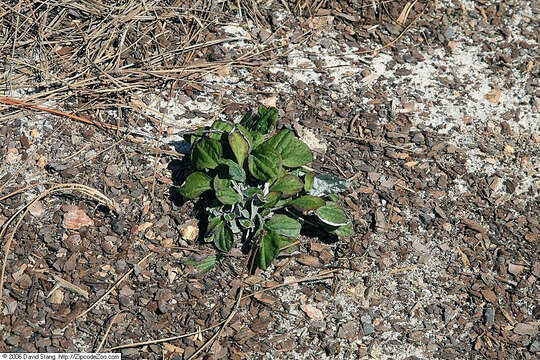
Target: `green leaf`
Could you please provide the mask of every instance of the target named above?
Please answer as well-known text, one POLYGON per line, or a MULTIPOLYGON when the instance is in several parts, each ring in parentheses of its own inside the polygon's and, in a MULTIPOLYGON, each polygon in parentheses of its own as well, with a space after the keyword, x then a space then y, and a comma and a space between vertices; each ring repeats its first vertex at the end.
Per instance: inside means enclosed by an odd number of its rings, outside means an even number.
POLYGON ((227 205, 231 205, 239 202, 242 198, 240 194, 230 187, 231 183, 230 180, 224 179, 220 179, 217 175, 214 179, 214 191, 215 189, 217 199, 222 203, 227 205))
POLYGON ((265 270, 271 263, 278 254, 280 250, 280 241, 281 236, 273 231, 271 231, 266 233, 263 237, 259 248, 257 254, 256 258, 257 264, 261 269, 265 270))
POLYGON ((263 191, 261 189, 254 187, 248 187, 244 192, 244 196, 248 198, 252 198, 256 195, 263 195, 263 191))
POLYGON ((209 219, 205 234, 205 236, 212 235, 215 231, 216 229, 223 221, 221 217, 213 217, 209 219))
POLYGON ((339 196, 336 194, 332 193, 332 194, 327 195, 327 197, 331 202, 335 202, 339 201, 339 196))
POLYGON ((285 195, 293 195, 297 193, 302 190, 303 184, 301 180, 297 176, 291 175, 285 175, 277 180, 270 188, 270 191, 277 191, 281 192, 285 195))
POLYGON ((320 207, 316 210, 316 215, 323 223, 334 226, 340 226, 348 224, 348 219, 344 211, 335 204, 328 204, 320 207))
POLYGON ((251 132, 242 125, 241 124, 237 124, 236 127, 237 131, 241 134, 248 143, 250 149, 254 148, 253 143, 253 136, 251 132))
POLYGON ((351 223, 348 223, 348 224, 341 226, 331 231, 330 232, 336 235, 340 238, 345 238, 354 235, 354 230, 351 223))
POLYGON ((258 124, 258 128, 254 129, 264 134, 267 134, 274 130, 277 118, 278 112, 276 108, 274 107, 267 108, 263 106, 259 106, 258 111, 260 118, 258 124))
POLYGON ((243 120, 241 122, 248 130, 254 132, 258 132, 264 135, 269 133, 274 130, 278 112, 276 108, 267 108, 261 105, 258 109, 258 113, 255 115, 244 116, 243 120))
POLYGON ((306 195, 295 199, 288 203, 296 209, 304 213, 321 207, 325 205, 325 200, 320 197, 312 196, 310 195, 306 195))
POLYGON ((248 109, 246 113, 243 117, 241 121, 239 122, 242 124, 246 124, 249 119, 251 118, 252 114, 252 110, 250 109, 248 109))
POLYGON ((342 179, 332 175, 326 174, 317 174, 314 178, 312 189, 310 191, 310 195, 319 196, 324 196, 332 194, 339 193, 345 191, 349 189, 350 184, 348 180, 342 179))
POLYGON ((193 146, 191 153, 191 160, 194 167, 200 170, 203 169, 213 169, 217 167, 220 159, 222 157, 223 151, 222 147, 219 141, 211 138, 203 138, 193 146))
POLYGON ((298 139, 292 138, 291 142, 287 148, 283 150, 282 155, 283 161, 283 165, 287 167, 299 167, 309 163, 313 160, 311 152, 309 148, 305 143, 298 139))
POLYGON ((217 226, 215 235, 214 236, 214 243, 218 250, 225 252, 229 252, 232 247, 233 238, 233 234, 230 228, 223 223, 222 223, 217 226))
POLYGON ((263 237, 259 248, 257 252, 256 259, 257 264, 261 269, 265 270, 279 253, 281 249, 288 246, 294 242, 295 240, 284 237, 273 231, 268 231, 263 237))
POLYGON ((290 200, 288 199, 280 199, 272 208, 272 210, 276 210, 285 206, 289 203, 290 200))
POLYGON ((255 232, 253 236, 254 239, 258 239, 264 230, 264 222, 262 217, 261 214, 257 213, 255 215, 255 220, 256 220, 258 224, 256 228, 255 232))
POLYGON ((186 259, 182 262, 187 265, 191 265, 197 268, 203 272, 204 273, 206 273, 217 265, 217 258, 215 255, 211 255, 198 261, 191 259, 186 259))
POLYGON ((298 221, 285 215, 278 214, 273 216, 270 220, 266 221, 265 225, 265 229, 269 231, 274 231, 279 234, 290 237, 296 238, 300 235, 301 225, 298 221))
POLYGON ((252 137, 253 139, 252 146, 253 148, 257 148, 259 145, 263 143, 265 139, 264 135, 258 132, 251 132, 252 137))
POLYGON ((218 174, 222 177, 241 182, 246 182, 246 174, 243 168, 234 161, 229 159, 220 159, 220 166, 218 166, 218 174))
POLYGON ((310 192, 313 187, 314 179, 314 173, 312 172, 308 172, 305 174, 304 181, 304 189, 306 192, 310 192))
POLYGON ((271 137, 260 145, 260 148, 269 148, 275 151, 280 154, 283 154, 284 150, 289 147, 294 137, 293 132, 287 129, 283 129, 273 136, 271 137))
POLYGON ((270 208, 274 206, 280 198, 281 197, 281 193, 276 191, 272 191, 267 194, 264 199, 265 201, 264 208, 270 208))
POLYGON ((216 140, 221 140, 223 136, 223 135, 228 133, 233 129, 233 125, 230 123, 223 121, 219 120, 215 120, 211 127, 212 131, 213 130, 221 131, 221 133, 216 132, 210 133, 209 137, 210 137, 216 140))
POLYGON ((275 178, 278 176, 282 168, 282 164, 281 157, 275 151, 269 150, 262 152, 255 150, 252 155, 249 155, 248 160, 248 167, 250 172, 255 178, 260 180, 265 181, 275 178))
POLYGON ((243 166, 244 161, 248 154, 249 154, 250 146, 248 142, 243 135, 239 132, 236 131, 228 136, 228 141, 232 151, 239 165, 243 166))
POLYGON ((243 219, 238 219, 239 224, 244 228, 250 228, 254 226, 253 222, 249 219, 245 219, 245 218, 243 219))
POLYGON ((210 182, 211 184, 211 178, 205 174, 197 171, 189 175, 184 183, 180 189, 180 193, 186 198, 193 199, 199 196, 204 192, 211 189, 210 182))

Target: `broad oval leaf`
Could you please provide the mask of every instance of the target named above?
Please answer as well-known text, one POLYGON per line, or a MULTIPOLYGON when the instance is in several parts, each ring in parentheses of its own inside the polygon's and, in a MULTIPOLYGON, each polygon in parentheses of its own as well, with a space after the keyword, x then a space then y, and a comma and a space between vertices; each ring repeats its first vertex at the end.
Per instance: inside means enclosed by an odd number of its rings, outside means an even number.
POLYGON ((354 234, 354 230, 352 225, 353 224, 349 223, 348 224, 341 226, 331 231, 330 232, 336 235, 340 238, 345 238, 353 235, 354 234))
POLYGON ((316 210, 316 214, 320 221, 326 224, 334 226, 342 226, 348 224, 348 219, 344 211, 335 204, 328 204, 320 207, 316 210))
POLYGON ((180 193, 186 198, 193 199, 199 196, 204 192, 211 189, 210 182, 211 184, 211 178, 205 174, 197 171, 189 175, 184 183, 180 189, 180 193))
POLYGON ((231 230, 226 224, 222 223, 216 228, 216 232, 214 235, 214 243, 218 250, 225 252, 229 252, 232 247, 233 238, 233 234, 231 230))
POLYGON ((234 161, 229 159, 220 159, 220 165, 217 169, 220 176, 226 178, 237 181, 244 182, 246 181, 246 174, 243 168, 234 161))
POLYGON ((277 180, 270 188, 270 191, 278 191, 288 196, 293 195, 297 193, 302 190, 303 184, 301 180, 297 176, 291 175, 285 175, 277 180))
POLYGON ((271 191, 273 192, 269 192, 264 198, 265 204, 264 203, 264 208, 270 208, 274 206, 277 203, 281 196, 281 193, 276 191, 271 191))
POLYGON ((282 236, 273 231, 268 231, 263 237, 259 248, 257 252, 256 260, 259 267, 264 270, 270 265, 273 260, 279 253, 281 249, 287 247, 296 241, 282 236))
POLYGON ((300 235, 301 225, 298 221, 285 215, 278 214, 273 216, 270 220, 266 221, 265 225, 265 229, 269 231, 274 231, 278 234, 294 238, 296 238, 300 235))
POLYGON ((237 203, 242 199, 241 195, 234 190, 230 185, 231 185, 230 181, 226 179, 220 179, 217 175, 214 179, 214 191, 215 189, 217 199, 222 203, 227 205, 231 205, 237 203))
POLYGON ((250 219, 245 219, 245 218, 243 219, 238 219, 239 224, 244 228, 251 228, 255 225, 254 224, 250 219))
POLYGON ((257 195, 263 195, 263 191, 261 189, 254 187, 249 187, 244 191, 244 195, 245 197, 252 198, 257 195))
POLYGON ((263 237, 259 248, 256 255, 257 264, 261 269, 265 270, 271 263, 280 251, 280 235, 273 231, 271 231, 266 233, 263 237))
POLYGON ((311 152, 309 148, 305 143, 300 140, 293 137, 288 147, 284 149, 282 153, 283 165, 287 167, 299 167, 305 165, 309 163, 313 160, 311 152))
POLYGON ((243 136, 246 141, 247 141, 250 148, 254 148, 253 143, 253 136, 251 132, 242 125, 240 124, 236 124, 236 128, 239 133, 243 136))
POLYGON ((216 130, 216 132, 210 132, 209 137, 219 141, 220 140, 233 129, 233 124, 223 121, 219 120, 215 120, 211 127, 211 130, 216 130))
POLYGON ((235 131, 228 136, 229 145, 239 165, 243 166, 244 161, 248 154, 249 154, 250 146, 248 142, 241 133, 235 131))
POLYGON ((258 132, 251 132, 252 137, 253 141, 252 142, 252 146, 253 148, 257 148, 259 145, 263 143, 265 139, 264 135, 258 132))
POLYGON ((277 117, 278 113, 277 109, 273 107, 267 108, 263 106, 259 106, 257 114, 243 119, 242 124, 249 130, 258 132, 264 135, 269 133, 274 130, 277 117))
POLYGON ((203 169, 213 169, 217 167, 222 156, 223 150, 220 142, 214 139, 210 138, 203 138, 193 146, 191 153, 191 160, 194 167, 200 170, 203 169))
POLYGON ((281 155, 290 145, 294 137, 293 132, 287 129, 282 129, 276 134, 265 141, 260 145, 260 148, 269 148, 275 151, 281 155))
POLYGON ((263 152, 255 151, 248 158, 248 167, 251 174, 257 179, 265 181, 275 178, 279 175, 282 168, 282 161, 280 155, 275 152, 271 150, 267 150, 263 152))
POLYGON ((313 196, 309 195, 306 195, 295 199, 289 202, 289 205, 300 211, 304 213, 313 210, 315 210, 325 205, 325 200, 320 197, 313 196))
POLYGON ((350 186, 349 180, 342 179, 332 175, 326 174, 317 174, 314 178, 312 187, 310 191, 310 195, 319 196, 326 196, 332 194, 339 193, 348 190, 350 186))
POLYGON ((209 219, 205 234, 205 236, 213 235, 218 227, 224 223, 223 219, 220 217, 213 217, 209 219))

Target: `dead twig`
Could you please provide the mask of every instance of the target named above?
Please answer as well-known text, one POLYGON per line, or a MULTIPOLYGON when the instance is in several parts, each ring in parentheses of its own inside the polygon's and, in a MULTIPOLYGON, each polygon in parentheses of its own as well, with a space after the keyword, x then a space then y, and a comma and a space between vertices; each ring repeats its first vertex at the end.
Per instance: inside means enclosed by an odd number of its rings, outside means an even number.
POLYGON ((51 114, 64 117, 101 128, 105 128, 114 130, 118 130, 116 126, 100 123, 95 122, 85 117, 80 116, 67 113, 59 110, 42 107, 37 105, 9 97, 0 97, 0 103, 1 103, 27 109, 46 112, 51 114))
POLYGON ((122 310, 114 315, 114 316, 109 323, 105 332, 96 350, 96 353, 99 353, 101 350, 105 342, 112 327, 119 315, 127 311, 128 310, 122 310))
POLYGON ((73 292, 84 297, 85 299, 89 299, 89 295, 87 291, 76 285, 71 283, 60 277, 56 275, 53 275, 53 277, 56 282, 55 286, 53 288, 49 293, 49 297, 56 289, 60 288, 60 287, 73 292))
POLYGON ((183 338, 191 336, 196 335, 202 332, 206 332, 211 330, 222 325, 226 321, 222 321, 205 329, 200 329, 196 331, 180 335, 164 338, 146 341, 128 344, 121 345, 104 349, 104 352, 110 352, 114 350, 118 350, 128 348, 143 346, 147 345, 156 344, 178 340, 183 338))
POLYGON ((135 267, 136 266, 140 266, 148 257, 152 255, 152 253, 149 253, 139 261, 133 268, 128 271, 112 286, 98 299, 87 309, 78 315, 77 318, 83 317, 93 309, 117 287, 121 283, 134 271, 135 267))

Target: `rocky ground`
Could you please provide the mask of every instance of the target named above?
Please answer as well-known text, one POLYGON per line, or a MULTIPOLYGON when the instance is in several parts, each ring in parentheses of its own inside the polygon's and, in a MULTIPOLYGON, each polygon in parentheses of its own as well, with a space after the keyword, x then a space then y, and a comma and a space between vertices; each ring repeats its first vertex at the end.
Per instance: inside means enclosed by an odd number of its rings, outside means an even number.
MULTIPOLYGON (((56 46, 49 30, 71 15, 74 25, 84 17, 109 18, 89 8, 46 8, 33 9, 41 26, 14 36, 43 36, 36 64, 21 60, 28 55, 30 42, 4 46, 11 60, 5 63, 6 75, 1 95, 101 121, 100 127, 11 103, 0 108, 0 220, 5 270, 0 321, 0 352, 120 351, 127 359, 190 358, 219 329, 215 325, 234 314, 214 345, 200 353, 207 358, 254 359, 400 359, 537 358, 540 351, 539 260, 540 220, 540 141, 538 55, 540 3, 533 1, 339 1, 277 1, 259 2, 256 12, 249 1, 215 2, 199 12, 187 9, 208 26, 199 32, 212 44, 193 48, 189 62, 171 87, 167 77, 160 86, 131 82, 123 74, 161 74, 150 60, 139 68, 95 67, 96 81, 61 88, 74 78, 52 85, 59 71, 54 63, 43 66, 49 46, 70 56, 69 43, 56 46), (182 200, 176 191, 189 170, 180 132, 217 118, 238 120, 245 110, 259 103, 278 107, 281 126, 293 129, 317 154, 313 167, 351 180, 352 186, 342 199, 357 233, 345 242, 329 243, 325 239, 304 235, 298 252, 282 255, 267 271, 240 278, 246 255, 237 249, 206 274, 185 260, 200 260, 216 251, 189 234, 198 225, 194 203, 182 200), (84 188, 66 186, 50 193, 53 184, 82 184, 114 201, 116 211, 84 188), (127 93, 110 91, 98 81, 132 87, 127 93), (148 343, 117 350, 113 347, 143 341, 148 343), (28 209, 17 228, 18 209, 28 209), (167 342, 161 339, 193 333, 167 342), (19 77, 26 77, 25 86, 18 86, 19 77), (245 291, 237 305, 239 287, 245 291)), ((20 9, 10 2, 3 19, 2 43, 11 44, 20 9)), ((168 10, 147 2, 149 17, 129 18, 133 27, 168 10)), ((154 34, 168 34, 162 49, 175 48, 174 31, 154 34)), ((129 56, 103 57, 118 65, 131 61, 129 56)))

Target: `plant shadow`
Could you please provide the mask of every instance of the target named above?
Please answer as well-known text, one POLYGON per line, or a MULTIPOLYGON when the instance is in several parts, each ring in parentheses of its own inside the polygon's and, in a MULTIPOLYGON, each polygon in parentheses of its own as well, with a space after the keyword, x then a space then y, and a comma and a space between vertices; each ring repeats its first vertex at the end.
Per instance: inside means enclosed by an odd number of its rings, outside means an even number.
MULTIPOLYGON (((329 245, 334 244, 340 240, 337 235, 328 232, 323 229, 319 226, 307 222, 303 224, 300 234, 305 236, 309 238, 316 238, 322 243, 329 245)), ((307 220, 312 220, 314 224, 316 220, 313 218, 307 218, 307 220)))

